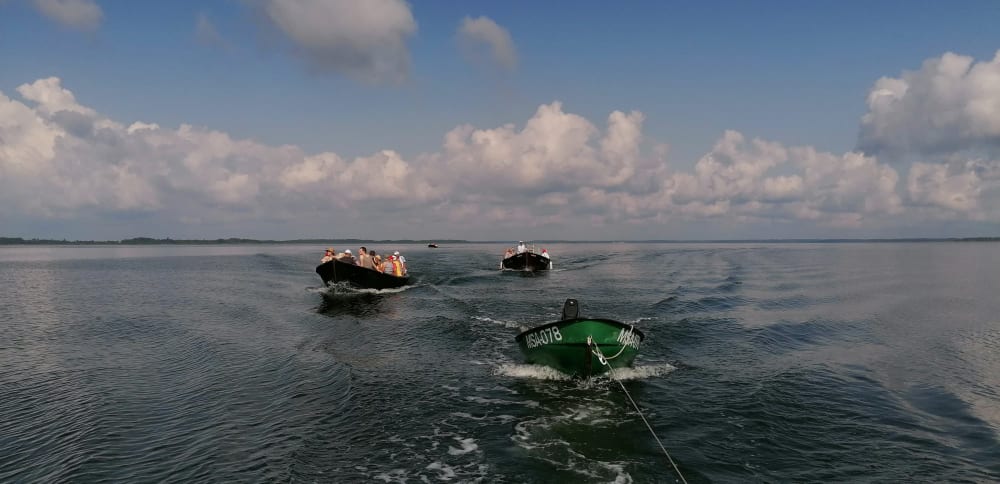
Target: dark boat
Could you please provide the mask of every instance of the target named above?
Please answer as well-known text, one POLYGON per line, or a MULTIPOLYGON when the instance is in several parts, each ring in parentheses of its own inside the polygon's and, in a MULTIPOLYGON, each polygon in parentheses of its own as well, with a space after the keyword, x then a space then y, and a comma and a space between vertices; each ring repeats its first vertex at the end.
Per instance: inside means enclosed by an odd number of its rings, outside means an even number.
POLYGON ((546 365, 566 374, 585 378, 607 372, 611 369, 631 366, 645 335, 633 326, 610 319, 579 317, 578 302, 574 299, 567 299, 564 305, 562 319, 556 322, 544 324, 522 332, 515 337, 528 363, 546 365))
POLYGON ((500 266, 501 270, 535 271, 548 270, 552 268, 552 262, 544 248, 540 253, 535 251, 535 246, 526 246, 523 241, 519 241, 517 249, 509 249, 502 260, 500 266))
POLYGON ((429 243, 428 246, 430 248, 438 248, 438 245, 434 243, 429 243))
POLYGON ((538 271, 551 269, 552 265, 549 258, 530 250, 504 258, 501 262, 501 268, 509 270, 532 271, 538 271))
POLYGON ((325 285, 329 286, 330 284, 344 282, 359 288, 375 289, 379 290, 404 286, 410 281, 408 276, 400 277, 379 272, 375 270, 362 267, 351 263, 334 259, 316 266, 316 271, 322 279, 325 285))

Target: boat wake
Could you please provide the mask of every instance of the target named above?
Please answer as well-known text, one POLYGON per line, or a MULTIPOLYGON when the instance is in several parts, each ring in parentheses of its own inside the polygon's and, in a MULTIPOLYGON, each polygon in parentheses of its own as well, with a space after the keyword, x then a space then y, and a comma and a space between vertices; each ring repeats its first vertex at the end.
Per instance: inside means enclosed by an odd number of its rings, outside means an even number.
POLYGON ((307 291, 321 294, 327 296, 343 296, 373 294, 392 294, 404 292, 421 286, 424 284, 416 284, 403 286, 395 288, 378 289, 364 288, 358 288, 353 286, 348 283, 336 283, 326 287, 308 287, 307 291))
MULTIPOLYGON (((550 367, 542 365, 524 364, 514 364, 506 363, 499 366, 493 370, 494 375, 528 379, 565 381, 573 378, 550 367)), ((673 372, 677 368, 669 363, 660 363, 648 365, 636 365, 632 367, 616 368, 613 373, 620 380, 644 380, 659 377, 673 372)), ((600 376, 592 377, 591 380, 606 380, 611 377, 608 373, 600 376)))
POLYGON ((493 370, 494 375, 528 379, 547 380, 571 380, 571 377, 550 367, 542 365, 522 364, 503 364, 493 370))
POLYGON ((508 328, 514 329, 520 331, 524 330, 525 326, 519 322, 502 320, 498 320, 493 318, 482 316, 472 316, 472 319, 479 321, 485 322, 502 326, 508 328))

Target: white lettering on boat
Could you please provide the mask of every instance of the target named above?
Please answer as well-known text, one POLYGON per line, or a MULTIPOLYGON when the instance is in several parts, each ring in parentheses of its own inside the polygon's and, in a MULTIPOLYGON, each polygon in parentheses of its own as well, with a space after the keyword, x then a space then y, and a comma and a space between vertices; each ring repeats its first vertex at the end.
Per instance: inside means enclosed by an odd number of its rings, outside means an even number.
POLYGON ((533 348, 551 343, 557 341, 562 341, 562 336, 558 327, 552 326, 530 334, 526 335, 525 340, 528 348, 533 348))
POLYGON ((625 346, 630 346, 638 351, 641 340, 639 336, 633 332, 633 328, 631 326, 628 330, 622 329, 617 339, 618 342, 625 346))

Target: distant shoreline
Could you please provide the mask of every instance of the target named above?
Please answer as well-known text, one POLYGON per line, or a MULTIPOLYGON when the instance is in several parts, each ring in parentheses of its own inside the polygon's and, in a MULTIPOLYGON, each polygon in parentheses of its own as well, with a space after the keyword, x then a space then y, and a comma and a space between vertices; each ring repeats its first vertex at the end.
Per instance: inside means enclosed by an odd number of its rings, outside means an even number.
MULTIPOLYGON (((19 237, 0 237, 0 245, 120 245, 125 246, 148 245, 262 245, 289 244, 318 245, 375 243, 412 244, 507 244, 511 241, 480 241, 453 239, 419 240, 407 239, 306 239, 268 240, 240 238, 212 239, 182 239, 141 237, 117 240, 94 241, 43 239, 26 239, 19 237)), ((537 240, 533 243, 675 243, 679 244, 690 243, 852 243, 949 242, 1000 242, 1000 237, 965 237, 963 238, 894 238, 872 239, 735 239, 669 240, 665 239, 647 240, 594 240, 590 241, 572 240, 537 240)))

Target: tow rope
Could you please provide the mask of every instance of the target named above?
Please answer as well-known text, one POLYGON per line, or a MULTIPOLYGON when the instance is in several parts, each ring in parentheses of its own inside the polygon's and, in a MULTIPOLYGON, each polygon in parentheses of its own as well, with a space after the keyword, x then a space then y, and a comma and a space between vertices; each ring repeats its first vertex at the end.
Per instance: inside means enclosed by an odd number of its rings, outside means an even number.
POLYGON ((587 343, 602 365, 607 366, 612 378, 619 384, 633 406, 667 458, 679 477, 682 483, 687 484, 686 480, 676 464, 667 451, 663 444, 634 400, 622 382, 617 376, 614 369, 607 361, 613 359, 620 355, 624 349, 625 345, 622 345, 622 349, 616 355, 609 358, 604 356, 597 344, 593 342, 592 336, 588 336, 587 343))

